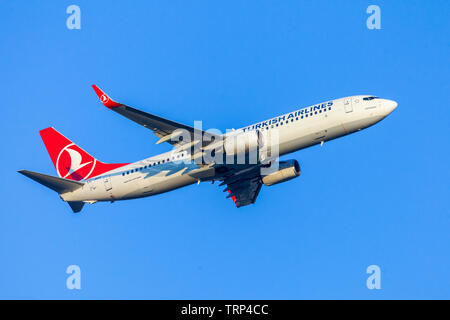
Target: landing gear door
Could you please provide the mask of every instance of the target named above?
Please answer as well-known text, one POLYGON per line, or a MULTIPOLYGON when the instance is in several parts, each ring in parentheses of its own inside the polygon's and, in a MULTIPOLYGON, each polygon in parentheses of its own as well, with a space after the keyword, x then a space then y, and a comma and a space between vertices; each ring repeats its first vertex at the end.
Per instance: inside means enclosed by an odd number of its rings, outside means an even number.
POLYGON ((346 113, 348 113, 353 112, 353 108, 351 99, 349 98, 345 98, 344 101, 344 109, 346 113))

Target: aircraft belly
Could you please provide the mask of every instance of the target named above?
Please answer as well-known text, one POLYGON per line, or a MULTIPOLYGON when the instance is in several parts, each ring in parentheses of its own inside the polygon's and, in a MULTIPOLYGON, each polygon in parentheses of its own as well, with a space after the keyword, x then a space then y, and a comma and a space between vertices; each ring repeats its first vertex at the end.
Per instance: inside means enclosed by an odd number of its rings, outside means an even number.
POLYGON ((89 181, 80 189, 76 190, 73 192, 66 193, 61 195, 62 199, 65 201, 105 201, 111 199, 110 193, 106 191, 102 183, 98 183, 98 181, 89 181))
POLYGON ((114 198, 118 200, 129 199, 137 198, 142 196, 142 191, 144 182, 143 182, 145 174, 141 174, 137 175, 135 174, 131 176, 126 176, 118 181, 114 186, 113 190, 113 194, 114 198))
POLYGON ((186 186, 193 184, 197 182, 197 180, 186 174, 182 175, 180 175, 172 177, 167 178, 161 181, 155 181, 152 185, 152 190, 150 195, 153 195, 163 193, 177 189, 186 186))
POLYGON ((285 130, 284 132, 280 133, 280 140, 279 151, 280 155, 284 155, 298 150, 306 148, 319 143, 323 141, 327 140, 330 135, 335 135, 337 130, 331 130, 330 123, 323 123, 323 121, 319 127, 317 122, 313 122, 307 126, 296 126, 285 130))
POLYGON ((192 184, 198 181, 186 174, 178 173, 172 175, 166 176, 164 172, 154 176, 147 177, 145 173, 140 176, 134 178, 133 181, 125 182, 121 182, 121 187, 116 189, 114 193, 116 200, 121 200, 137 198, 155 195, 166 192, 192 184))
POLYGON ((369 127, 382 120, 384 118, 381 116, 373 116, 369 117, 366 117, 349 121, 343 124, 344 125, 347 132, 347 133, 351 133, 369 127))

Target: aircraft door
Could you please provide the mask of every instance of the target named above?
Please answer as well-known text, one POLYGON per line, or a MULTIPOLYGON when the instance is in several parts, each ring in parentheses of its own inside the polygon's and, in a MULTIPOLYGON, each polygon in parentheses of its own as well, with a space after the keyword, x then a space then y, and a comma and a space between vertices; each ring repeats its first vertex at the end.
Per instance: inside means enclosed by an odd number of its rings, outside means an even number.
POLYGON ((103 181, 104 181, 105 190, 107 191, 107 192, 111 190, 112 188, 111 178, 109 177, 105 177, 103 181))
POLYGON ((344 109, 346 113, 348 113, 353 112, 353 108, 351 99, 349 98, 345 98, 344 101, 344 109))

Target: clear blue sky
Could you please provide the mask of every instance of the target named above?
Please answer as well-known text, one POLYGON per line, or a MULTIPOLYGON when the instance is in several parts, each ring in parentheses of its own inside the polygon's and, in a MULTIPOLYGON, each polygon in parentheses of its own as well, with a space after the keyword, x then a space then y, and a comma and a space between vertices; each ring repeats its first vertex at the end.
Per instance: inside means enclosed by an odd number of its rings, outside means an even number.
POLYGON ((0 298, 22 298, 277 299, 326 298, 390 299, 395 298, 450 298, 449 125, 449 63, 450 1, 409 1, 75 1, 1 1, 0 6, 0 76, 2 146, 0 191, 3 197, 0 218, 0 298), (86 205, 81 214, 75 216, 57 194, 16 173, 21 168, 55 175, 56 173, 37 131, 51 125, 101 160, 108 162, 131 162, 169 150, 167 145, 155 145, 157 139, 146 129, 103 108, 90 86, 95 82, 118 101, 191 126, 194 120, 203 120, 204 128, 222 129, 239 127, 322 101, 357 94, 371 94, 398 101, 399 108, 385 120, 365 131, 284 157, 297 159, 302 167, 302 177, 284 184, 263 188, 255 205, 237 209, 216 184, 195 185, 159 196, 132 201, 86 205), (68 291, 65 286, 67 265, 80 265, 82 273, 82 291, 68 291), (366 267, 377 263, 382 271, 382 290, 372 292, 366 288, 366 267), (66 7, 72 3, 81 6, 82 30, 66 29, 66 7), (381 7, 382 30, 366 29, 366 8, 373 3, 381 7))

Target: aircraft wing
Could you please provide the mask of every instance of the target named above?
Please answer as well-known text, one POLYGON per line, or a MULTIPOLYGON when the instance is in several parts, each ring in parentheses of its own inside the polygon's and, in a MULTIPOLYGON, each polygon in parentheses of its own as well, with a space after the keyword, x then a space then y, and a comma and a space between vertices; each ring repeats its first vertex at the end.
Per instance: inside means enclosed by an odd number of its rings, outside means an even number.
POLYGON ((216 135, 185 125, 133 108, 117 102, 113 100, 99 88, 95 84, 92 87, 102 102, 106 107, 131 120, 153 131, 156 136, 161 139, 156 143, 168 142, 176 147, 180 147, 189 143, 194 143, 194 139, 198 139, 198 136, 203 142, 203 147, 218 138, 216 135), (191 137, 190 141, 182 141, 177 138, 177 134, 181 130, 185 130, 190 133, 191 137))
POLYGON ((260 174, 260 166, 255 166, 248 170, 236 174, 224 179, 221 185, 227 185, 227 188, 223 191, 229 193, 227 198, 232 198, 237 208, 244 206, 252 204, 256 201, 262 186, 260 174))

